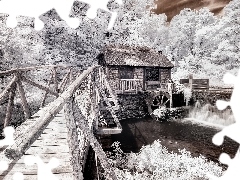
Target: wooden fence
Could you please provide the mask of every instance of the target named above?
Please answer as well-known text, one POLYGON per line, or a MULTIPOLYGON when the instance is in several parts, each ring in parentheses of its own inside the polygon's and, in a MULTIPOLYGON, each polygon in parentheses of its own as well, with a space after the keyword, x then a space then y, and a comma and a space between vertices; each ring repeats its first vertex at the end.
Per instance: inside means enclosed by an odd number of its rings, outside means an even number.
POLYGON ((209 90, 209 79, 193 79, 193 76, 191 75, 189 75, 189 79, 180 79, 180 83, 183 84, 188 87, 192 90, 209 90))

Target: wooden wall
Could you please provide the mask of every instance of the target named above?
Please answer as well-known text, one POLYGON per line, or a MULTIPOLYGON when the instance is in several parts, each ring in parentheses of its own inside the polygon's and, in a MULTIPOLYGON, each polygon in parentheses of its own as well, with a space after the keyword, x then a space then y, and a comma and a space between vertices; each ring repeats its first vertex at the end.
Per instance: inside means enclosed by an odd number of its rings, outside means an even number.
POLYGON ((160 75, 161 83, 167 83, 170 78, 171 80, 171 69, 160 69, 160 75))
POLYGON ((139 67, 136 67, 134 71, 134 79, 141 79, 140 83, 139 81, 139 87, 141 91, 143 88, 143 83, 144 73, 144 69, 139 67))
POLYGON ((109 83, 113 90, 117 90, 116 89, 118 86, 119 78, 119 74, 118 67, 107 67, 106 69, 107 77, 109 81, 109 83))
MULTIPOLYGON (((118 86, 119 78, 119 67, 117 66, 110 66, 106 68, 106 73, 110 84, 113 89, 116 90, 118 86)), ((132 67, 134 72, 134 79, 139 79, 142 81, 138 81, 139 89, 139 90, 143 90, 144 86, 144 72, 145 68, 141 67, 132 67)), ((167 83, 170 78, 171 80, 171 69, 160 69, 160 73, 161 83, 167 83)))

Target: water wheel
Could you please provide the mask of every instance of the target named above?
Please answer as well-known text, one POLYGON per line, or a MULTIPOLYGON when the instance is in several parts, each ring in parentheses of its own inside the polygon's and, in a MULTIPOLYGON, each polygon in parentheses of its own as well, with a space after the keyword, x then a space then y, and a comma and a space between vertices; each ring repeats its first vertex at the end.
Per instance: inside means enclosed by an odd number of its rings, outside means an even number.
POLYGON ((165 92, 159 91, 161 92, 151 92, 147 98, 146 101, 148 108, 148 113, 153 117, 151 118, 156 119, 154 115, 153 116, 153 111, 156 109, 163 107, 170 108, 170 98, 171 98, 169 94, 167 93, 169 92, 165 92))

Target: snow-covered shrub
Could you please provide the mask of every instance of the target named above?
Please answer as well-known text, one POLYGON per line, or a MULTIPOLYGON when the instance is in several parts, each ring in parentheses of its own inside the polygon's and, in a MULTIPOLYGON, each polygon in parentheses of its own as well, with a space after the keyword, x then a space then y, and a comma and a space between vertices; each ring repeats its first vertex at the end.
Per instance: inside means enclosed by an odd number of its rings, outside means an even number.
POLYGON ((189 180, 201 178, 202 179, 208 179, 206 175, 211 174, 218 176, 222 176, 222 168, 212 161, 208 161, 205 157, 201 156, 197 157, 192 157, 190 152, 184 149, 179 151, 180 154, 169 152, 167 148, 161 145, 161 141, 157 140, 151 145, 143 146, 139 153, 130 153, 128 156, 126 165, 127 169, 119 170, 121 169, 115 169, 115 171, 119 180, 124 180, 128 179, 131 180, 135 179, 142 180, 148 179, 169 180, 189 180))
POLYGON ((168 109, 164 107, 162 107, 153 111, 153 115, 158 119, 156 120, 167 120, 178 119, 182 118, 186 116, 186 110, 183 108, 172 108, 168 109))
POLYGON ((154 110, 152 113, 157 119, 157 120, 160 119, 165 119, 167 111, 167 108, 165 106, 161 106, 163 107, 160 107, 154 110))
POLYGON ((188 103, 190 100, 192 96, 192 92, 190 88, 186 87, 185 89, 184 87, 184 100, 186 101, 186 105, 188 105, 188 103))

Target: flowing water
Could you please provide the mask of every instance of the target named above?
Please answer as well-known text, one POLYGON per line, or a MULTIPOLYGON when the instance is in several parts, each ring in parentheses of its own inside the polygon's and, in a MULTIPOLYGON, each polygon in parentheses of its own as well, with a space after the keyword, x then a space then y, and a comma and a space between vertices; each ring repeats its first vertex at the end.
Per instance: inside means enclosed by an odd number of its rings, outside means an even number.
POLYGON ((188 117, 194 120, 205 122, 217 125, 227 126, 231 124, 235 123, 234 117, 230 108, 228 108, 222 111, 218 110, 216 106, 212 106, 211 104, 208 104, 201 106, 201 104, 197 101, 193 109, 191 110, 188 117))

